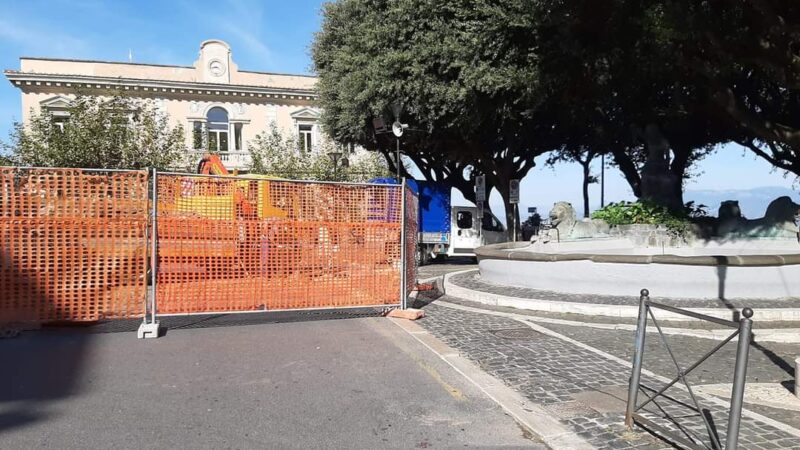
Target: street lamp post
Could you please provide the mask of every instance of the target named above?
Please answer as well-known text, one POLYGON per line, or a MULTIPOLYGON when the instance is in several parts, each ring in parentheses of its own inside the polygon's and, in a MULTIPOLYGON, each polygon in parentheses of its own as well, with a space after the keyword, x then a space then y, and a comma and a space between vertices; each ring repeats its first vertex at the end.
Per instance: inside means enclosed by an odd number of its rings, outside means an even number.
POLYGON ((401 164, 400 137, 396 137, 396 161, 397 173, 396 172, 398 184, 399 183, 401 182, 401 164))
POLYGON ((349 167, 349 162, 347 158, 343 157, 343 153, 340 151, 332 151, 327 154, 331 159, 333 163, 334 175, 334 180, 338 182, 338 169, 340 165, 343 169, 349 167))

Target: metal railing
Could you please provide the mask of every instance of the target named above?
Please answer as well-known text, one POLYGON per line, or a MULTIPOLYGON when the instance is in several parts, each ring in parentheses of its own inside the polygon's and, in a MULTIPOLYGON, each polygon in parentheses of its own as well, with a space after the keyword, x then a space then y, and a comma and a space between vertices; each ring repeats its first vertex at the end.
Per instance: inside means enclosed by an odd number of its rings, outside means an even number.
POLYGON ((751 336, 753 311, 749 308, 743 308, 739 321, 726 320, 651 301, 647 289, 643 289, 641 293, 631 376, 629 386, 625 423, 632 430, 634 423, 655 431, 690 448, 707 448, 700 445, 691 438, 678 435, 637 413, 660 396, 668 398, 664 393, 679 381, 683 383, 694 405, 694 409, 702 419, 710 438, 713 449, 722 449, 716 432, 701 408, 692 388, 686 377, 699 366, 737 336, 738 340, 731 400, 728 418, 728 425, 725 449, 737 449, 751 336), (711 322, 735 329, 735 331, 689 367, 683 368, 678 362, 654 314, 652 309, 660 309, 673 313, 711 322), (656 327, 660 338, 676 369, 676 376, 651 396, 642 391, 647 400, 637 405, 637 399, 641 386, 640 382, 645 348, 645 340, 648 315, 656 327))
MULTIPOLYGON (((220 152, 212 152, 219 156, 221 161, 224 162, 226 167, 230 169, 248 169, 252 162, 250 153, 246 151, 222 151, 220 152)), ((190 157, 196 158, 210 152, 206 150, 192 150, 188 152, 190 157)))

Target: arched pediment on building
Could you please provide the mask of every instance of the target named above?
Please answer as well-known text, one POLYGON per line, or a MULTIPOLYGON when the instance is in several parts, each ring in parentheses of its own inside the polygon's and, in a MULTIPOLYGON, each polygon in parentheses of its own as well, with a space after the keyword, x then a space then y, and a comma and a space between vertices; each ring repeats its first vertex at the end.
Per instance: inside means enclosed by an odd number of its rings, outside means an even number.
POLYGON ((311 108, 306 107, 291 113, 291 117, 296 121, 300 120, 305 121, 315 121, 320 118, 321 114, 318 110, 311 108))

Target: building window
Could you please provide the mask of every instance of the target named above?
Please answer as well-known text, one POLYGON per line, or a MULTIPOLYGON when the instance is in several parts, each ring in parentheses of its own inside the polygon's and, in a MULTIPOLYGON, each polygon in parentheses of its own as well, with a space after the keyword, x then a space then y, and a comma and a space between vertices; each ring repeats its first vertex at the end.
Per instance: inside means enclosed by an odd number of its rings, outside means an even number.
POLYGON ((195 120, 192 124, 192 135, 193 149, 198 150, 203 149, 203 123, 195 120))
POLYGON ((239 151, 243 150, 242 141, 242 133, 243 123, 234 123, 234 139, 235 151, 239 151))
POLYGON ((308 152, 312 150, 314 145, 313 138, 313 125, 307 124, 298 124, 299 142, 300 150, 304 152, 308 152))
POLYGON ((52 122, 54 126, 58 128, 60 132, 64 132, 64 129, 65 125, 69 119, 69 118, 68 114, 60 115, 54 115, 56 114, 52 115, 52 122))
POLYGON ((229 127, 228 114, 225 109, 219 107, 215 107, 210 109, 207 115, 208 131, 208 150, 212 152, 225 152, 229 151, 229 127))

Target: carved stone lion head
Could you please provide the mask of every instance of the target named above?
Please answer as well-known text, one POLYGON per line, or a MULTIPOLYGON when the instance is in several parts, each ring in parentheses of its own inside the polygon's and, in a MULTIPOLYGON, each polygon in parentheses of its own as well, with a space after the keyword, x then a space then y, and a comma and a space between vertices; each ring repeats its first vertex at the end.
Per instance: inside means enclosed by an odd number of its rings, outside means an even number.
POLYGON ((764 219, 777 223, 788 222, 794 222, 800 211, 800 205, 793 202, 791 198, 787 196, 782 196, 772 201, 768 206, 765 214, 764 219))
POLYGON ((549 214, 552 227, 559 227, 559 225, 565 225, 570 226, 575 224, 577 220, 577 215, 574 208, 570 203, 564 201, 555 203, 549 214))

